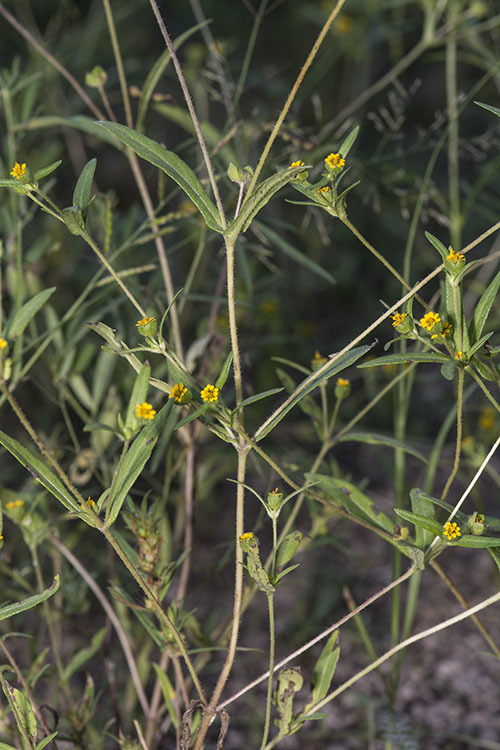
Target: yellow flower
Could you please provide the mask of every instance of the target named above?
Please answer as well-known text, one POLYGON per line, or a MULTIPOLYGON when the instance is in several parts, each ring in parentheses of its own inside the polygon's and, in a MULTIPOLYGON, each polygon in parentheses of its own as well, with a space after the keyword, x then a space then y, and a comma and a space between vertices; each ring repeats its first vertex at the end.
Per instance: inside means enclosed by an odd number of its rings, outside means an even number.
POLYGON ((407 313, 400 313, 396 312, 395 314, 391 316, 393 323, 392 322, 393 327, 397 327, 397 326, 402 324, 407 316, 407 313))
POLYGON ((461 536, 460 527, 454 521, 453 523, 447 522, 444 526, 444 535, 449 539, 447 540, 452 540, 461 536))
POLYGON ((211 384, 207 384, 200 394, 203 401, 208 402, 217 402, 219 395, 219 388, 211 384))
POLYGON ((321 195, 329 192, 329 188, 328 186, 324 186, 320 188, 318 188, 317 193, 321 195))
POLYGON ((141 326, 143 326, 155 321, 155 318, 153 317, 148 318, 144 317, 144 318, 140 320, 136 323, 136 327, 141 326))
POLYGON ((490 407, 484 407, 481 411, 479 419, 478 424, 481 430, 488 431, 494 426, 495 422, 495 414, 494 410, 490 407))
POLYGON ((26 163, 20 164, 16 162, 10 173, 11 176, 19 180, 26 172, 26 163))
POLYGON ((336 384, 337 386, 346 388, 347 387, 351 384, 350 383, 349 379, 346 379, 339 377, 336 382, 336 384))
POLYGON ((456 358, 454 359, 461 360, 463 357, 463 352, 461 351, 457 351, 454 356, 456 358))
POLYGON ((239 541, 243 541, 248 540, 254 537, 254 534, 251 532, 245 532, 239 537, 239 541))
POLYGON ((450 246, 449 249, 449 253, 446 259, 446 260, 451 262, 454 264, 459 263, 457 262, 465 261, 465 256, 464 254, 457 251, 453 251, 453 250, 450 246))
POLYGON ((432 312, 427 312, 420 320, 420 325, 427 330, 431 331, 435 325, 441 321, 439 314, 432 312))
POLYGON ((443 326, 442 331, 438 334, 433 334, 431 335, 431 339, 435 339, 439 337, 446 339, 450 336, 452 330, 452 326, 451 323, 447 322, 443 324, 443 326))
POLYGON ((343 168, 345 165, 345 159, 338 153, 331 153, 325 159, 326 165, 332 169, 339 168, 343 168))
POLYGON ((141 403, 136 406, 136 416, 141 419, 152 420, 157 412, 152 408, 152 405, 146 402, 141 403))
POLYGON ((10 501, 6 503, 6 509, 10 510, 24 506, 24 501, 20 499, 16 499, 15 501, 10 501))
POLYGON ((188 391, 187 387, 182 383, 175 384, 172 388, 169 395, 169 399, 173 398, 175 402, 180 404, 188 391))
POLYGON ((290 168, 299 167, 305 166, 305 162, 299 160, 292 163, 291 162, 290 168))
POLYGON ((6 340, 2 338, 0 338, 0 349, 3 349, 7 347, 8 345, 6 340))
POLYGON ((3 539, 3 536, 0 532, 0 541, 4 540, 3 539))

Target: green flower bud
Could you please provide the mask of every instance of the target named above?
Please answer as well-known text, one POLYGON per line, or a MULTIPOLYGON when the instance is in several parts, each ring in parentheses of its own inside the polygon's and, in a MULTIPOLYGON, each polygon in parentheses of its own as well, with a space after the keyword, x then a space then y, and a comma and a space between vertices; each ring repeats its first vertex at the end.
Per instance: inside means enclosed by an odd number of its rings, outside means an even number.
POLYGON ((320 354, 319 351, 316 351, 314 357, 311 361, 311 367, 312 371, 316 371, 322 367, 328 360, 328 359, 320 354))
POLYGON ((348 379, 341 378, 339 377, 336 382, 335 392, 335 396, 339 401, 349 396, 351 388, 350 383, 348 379))
POLYGON ((262 565, 260 558, 258 541, 252 532, 246 532, 240 536, 239 540, 242 551, 247 554, 247 569, 250 576, 260 590, 266 593, 273 593, 275 589, 269 580, 269 576, 262 565))
POLYGON ((85 80, 86 85, 93 88, 100 88, 105 86, 107 81, 107 74, 101 65, 96 65, 90 72, 86 73, 85 80))
POLYGON ((157 325, 155 317, 146 318, 146 317, 137 322, 136 326, 140 334, 145 337, 152 337, 156 334, 157 330, 157 325))
POLYGON ((484 515, 474 512, 468 518, 467 523, 467 527, 471 534, 479 536, 483 534, 485 530, 484 515))

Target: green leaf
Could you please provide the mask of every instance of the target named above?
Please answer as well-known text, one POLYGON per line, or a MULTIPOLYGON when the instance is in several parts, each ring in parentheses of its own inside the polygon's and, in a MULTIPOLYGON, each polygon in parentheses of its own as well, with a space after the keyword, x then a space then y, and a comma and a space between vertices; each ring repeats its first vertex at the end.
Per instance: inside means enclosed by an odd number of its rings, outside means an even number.
MULTIPOLYGON (((166 48, 152 66, 142 87, 141 95, 139 100, 136 127, 138 131, 142 132, 144 124, 145 117, 149 104, 157 85, 169 63, 171 58, 169 50, 166 48)), ((173 47, 175 51, 191 36, 197 31, 211 22, 206 20, 189 29, 175 39, 173 43, 173 47)))
POLYGON ((339 153, 343 158, 347 157, 347 156, 353 145, 356 139, 359 132, 359 126, 355 126, 350 132, 345 139, 341 145, 339 149, 339 153))
POLYGON ((491 112, 497 116, 500 117, 500 109, 491 105, 486 104, 478 101, 474 101, 474 103, 482 108, 491 112))
POLYGON ((424 463, 428 463, 426 457, 419 451, 407 442, 395 439, 390 436, 387 436, 373 433, 353 432, 348 432, 341 437, 340 442, 347 442, 352 441, 361 442, 374 445, 386 445, 391 447, 400 448, 405 452, 415 457, 424 463))
POLYGON ((436 521, 430 519, 426 516, 401 509, 395 508, 394 510, 396 514, 418 527, 430 531, 435 536, 442 538, 443 534, 443 526, 436 521))
POLYGON ((339 632, 336 629, 329 638, 318 659, 315 665, 311 681, 313 689, 311 699, 305 707, 303 711, 304 714, 310 710, 327 695, 338 661, 340 653, 340 646, 335 646, 339 632))
POLYGON ((261 233, 281 250, 287 256, 313 273, 322 278, 331 284, 335 284, 336 282, 333 276, 327 270, 300 251, 288 242, 279 234, 262 223, 257 221, 256 225, 261 233))
POLYGON ((95 119, 87 116, 79 115, 68 117, 54 116, 44 116, 33 118, 22 124, 18 129, 29 130, 36 130, 58 126, 69 127, 80 130, 99 139, 112 145, 120 150, 124 150, 122 144, 116 140, 116 138, 106 132, 96 123, 95 119))
POLYGON ((333 358, 327 365, 312 373, 299 384, 295 390, 289 397, 260 427, 256 432, 254 436, 254 440, 261 440, 285 417, 287 413, 322 382, 336 374, 351 365, 372 348, 365 345, 351 350, 342 356, 337 358, 333 358))
POLYGON ((496 298, 500 284, 500 270, 490 283, 482 295, 476 306, 470 326, 470 337, 472 342, 476 343, 479 339, 481 335, 491 308, 496 298))
MULTIPOLYGON (((13 746, 5 744, 7 743, 0 742, 0 750, 17 750, 19 749, 13 746)), ((1 185, 1 180, 0 182, 0 187, 1 185)))
MULTIPOLYGON (((434 505, 428 497, 417 488, 413 488, 410 492, 410 496, 412 511, 413 512, 418 515, 424 516, 432 520, 435 520, 435 512, 434 505)), ((431 532, 416 525, 416 533, 415 537, 416 543, 421 549, 425 549, 432 540, 433 536, 431 532)))
POLYGON ((73 674, 75 672, 93 657, 100 649, 106 635, 107 630, 106 625, 93 635, 90 645, 78 651, 71 659, 65 668, 63 674, 64 680, 68 681, 73 674))
POLYGON ((168 401, 155 416, 151 423, 146 425, 135 439, 121 462, 113 483, 113 492, 110 496, 107 503, 105 524, 108 529, 117 518, 128 493, 136 481, 150 457, 160 434, 163 429, 172 406, 172 401, 168 401))
POLYGON ((299 531, 293 531, 286 535, 278 549, 276 559, 276 567, 279 568, 288 563, 295 555, 303 539, 303 534, 299 531))
POLYGON ((274 587, 275 586, 277 586, 282 579, 288 574, 294 570, 298 567, 299 567, 299 564, 293 564, 285 569, 281 572, 277 574, 273 580, 274 587))
POLYGON ((233 354, 231 350, 227 356, 220 373, 216 381, 215 386, 221 389, 225 384, 229 375, 229 374, 233 359, 233 354))
POLYGON ((136 406, 145 402, 149 386, 151 370, 150 365, 144 362, 136 377, 130 398, 126 416, 125 427, 130 430, 134 430, 138 424, 138 420, 136 414, 136 406))
POLYGON ((80 513, 80 507, 58 477, 49 469, 48 469, 40 458, 32 454, 30 450, 13 438, 0 431, 0 444, 4 446, 16 459, 32 473, 35 477, 67 510, 80 513))
POLYGON ((27 598, 18 602, 0 608, 0 620, 3 620, 28 610, 36 606, 51 597, 59 588, 60 582, 59 575, 56 575, 51 586, 40 593, 27 598))
POLYGON ((470 358, 484 345, 489 338, 493 335, 494 331, 490 331, 482 336, 480 338, 466 353, 466 357, 470 358))
POLYGON ((198 418, 205 413, 210 409, 210 403, 204 403, 177 423, 175 428, 176 430, 185 425, 198 418))
POLYGON ((81 209, 76 206, 71 206, 63 209, 61 213, 63 221, 70 232, 76 236, 80 236, 85 231, 86 223, 81 209))
POLYGON ((451 360, 441 365, 440 371, 443 378, 449 381, 453 381, 457 370, 457 366, 455 362, 451 360))
POLYGON ((174 727, 177 727, 178 723, 177 715, 175 707, 176 699, 176 692, 164 670, 158 664, 154 663, 152 665, 155 671, 160 684, 165 704, 169 713, 170 718, 174 727))
POLYGON ((443 262, 447 257, 449 252, 447 248, 443 244, 440 240, 429 232, 425 231, 425 235, 428 240, 434 247, 438 251, 442 258, 443 262))
MULTIPOLYGON (((31 748, 36 740, 37 728, 36 716, 30 701, 24 693, 16 688, 11 686, 7 683, 3 688, 6 695, 8 690, 8 696, 14 705, 15 709, 14 715, 20 734, 24 731, 28 736, 31 742, 31 748)), ((22 745, 25 746, 25 741, 22 745)))
POLYGON ((304 170, 304 167, 289 167, 279 171, 259 184, 255 190, 245 201, 237 217, 228 227, 224 233, 226 236, 234 241, 240 234, 246 232, 254 218, 258 213, 271 199, 278 191, 294 179, 298 173, 304 170))
POLYGON ((51 287, 38 293, 25 303, 22 306, 13 316, 11 320, 7 325, 6 334, 6 338, 14 338, 20 335, 25 329, 31 320, 41 308, 48 300, 54 292, 57 287, 51 287))
POLYGON ((410 353, 404 354, 397 354, 389 355, 370 360, 359 365, 356 366, 359 368, 364 368, 376 366, 381 366, 397 364, 403 364, 412 362, 421 363, 438 363, 442 364, 450 361, 450 356, 442 355, 435 353, 410 353))
MULTIPOLYGON (((38 745, 36 746, 36 750, 43 750, 58 734, 58 732, 55 732, 42 739, 38 745)), ((1 746, 0 749, 1 750, 1 746)))
POLYGON ((354 516, 375 525, 378 528, 388 532, 392 535, 394 528, 393 522, 382 512, 377 513, 373 510, 374 504, 372 500, 358 489, 355 485, 341 478, 333 477, 325 475, 308 473, 306 476, 307 481, 317 483, 326 496, 333 501, 334 505, 347 510, 354 516))
POLYGON ((163 171, 176 182, 197 207, 202 215, 208 227, 222 233, 218 211, 208 196, 193 170, 178 156, 173 152, 168 150, 152 139, 121 124, 109 122, 98 122, 99 126, 104 130, 111 133, 128 146, 140 157, 149 162, 163 171))
POLYGON ((42 179, 49 175, 59 167, 63 160, 57 160, 51 164, 46 167, 40 169, 34 174, 34 178, 35 182, 37 182, 42 179))
POLYGON ((283 391, 284 389, 282 387, 278 387, 254 395, 246 398, 239 404, 234 408, 233 412, 237 411, 239 408, 244 407, 268 397, 274 395, 283 391))
POLYGON ((500 537, 489 537, 472 535, 467 534, 450 542, 448 546, 453 546, 475 548, 496 547, 500 546, 500 537))
POLYGON ((97 163, 97 159, 93 158, 87 162, 87 163, 83 168, 75 186, 73 197, 73 206, 81 208, 84 218, 86 218, 86 213, 90 200, 92 184, 97 163))

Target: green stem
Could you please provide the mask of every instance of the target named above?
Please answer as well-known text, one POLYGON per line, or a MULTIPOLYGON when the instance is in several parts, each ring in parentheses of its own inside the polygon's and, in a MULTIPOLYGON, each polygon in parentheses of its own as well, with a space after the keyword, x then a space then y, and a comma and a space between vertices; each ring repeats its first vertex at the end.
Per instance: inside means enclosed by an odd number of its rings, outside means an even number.
MULTIPOLYGON (((401 275, 383 255, 373 247, 370 243, 357 229, 350 221, 347 217, 341 220, 344 224, 355 236, 390 272, 401 284, 406 290, 410 290, 411 286, 407 282, 401 275)), ((415 294, 415 298, 425 309, 430 310, 429 305, 417 294, 415 294)))
POLYGON ((278 117, 266 143, 250 183, 246 194, 245 201, 249 198, 255 187, 259 176, 266 161, 267 157, 294 100, 305 76, 309 69, 321 45, 333 22, 344 4, 345 0, 337 0, 336 4, 325 23, 306 60, 300 71, 296 80, 278 117))
POLYGON ((133 128, 133 121, 130 100, 123 62, 120 50, 110 2, 110 0, 103 0, 106 18, 107 23, 112 45, 114 58, 116 63, 125 113, 127 125, 133 128))
POLYGON ((216 181, 214 172, 198 118, 191 97, 180 63, 173 46, 165 24, 159 10, 156 0, 149 0, 158 25, 167 47, 170 53, 192 122, 203 157, 212 189, 219 213, 222 228, 225 229, 227 225, 224 211, 216 181))
POLYGON ((261 0, 261 3, 255 17, 241 69, 240 76, 236 88, 233 101, 233 111, 236 110, 242 93, 247 76, 257 37, 258 32, 268 4, 269 0, 261 0))
POLYGON ((263 750, 266 746, 269 733, 271 714, 272 697, 274 664, 275 654, 275 636, 274 613, 274 592, 268 592, 267 596, 269 619, 269 632, 270 636, 269 659, 269 672, 267 692, 266 703, 265 722, 261 746, 261 750, 263 750))
POLYGON ((477 612, 485 609, 500 600, 500 593, 497 593, 492 596, 484 600, 474 607, 446 620, 403 641, 392 648, 376 660, 341 685, 335 690, 313 706, 310 709, 309 713, 315 713, 320 710, 328 703, 354 684, 392 657, 401 650, 406 648, 410 645, 434 634, 470 617, 477 612))
POLYGON ((182 637, 172 620, 164 610, 157 598, 135 567, 130 561, 113 535, 111 531, 102 524, 99 529, 136 582, 146 595, 151 602, 156 613, 162 623, 172 634, 178 649, 184 660, 189 671, 200 700, 203 705, 207 705, 203 690, 197 676, 182 637))
POLYGON ((81 236, 94 252, 118 285, 137 310, 142 317, 146 317, 146 313, 142 307, 116 272, 107 259, 100 250, 97 245, 86 231, 84 231, 81 236))
POLYGON ((458 13, 457 3, 453 0, 449 5, 449 20, 453 23, 446 40, 446 87, 448 122, 448 149, 449 213, 451 244, 454 249, 459 251, 461 242, 461 228, 459 180, 459 156, 458 152, 459 142, 457 89, 457 53, 456 20, 458 13))
POLYGON ((463 401, 464 369, 460 366, 458 373, 457 400, 457 431, 455 453, 453 468, 441 495, 441 500, 445 499, 453 481, 458 471, 460 461, 462 438, 462 423, 463 401))

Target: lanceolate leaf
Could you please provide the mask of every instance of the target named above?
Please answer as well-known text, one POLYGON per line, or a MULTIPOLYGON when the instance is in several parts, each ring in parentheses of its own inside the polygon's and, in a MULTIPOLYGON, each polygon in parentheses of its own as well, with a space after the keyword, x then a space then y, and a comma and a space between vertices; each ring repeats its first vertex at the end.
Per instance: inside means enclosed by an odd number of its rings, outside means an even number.
POLYGON ((49 469, 45 465, 41 459, 31 453, 31 451, 16 440, 0 431, 0 444, 4 446, 16 459, 32 473, 45 488, 69 510, 79 513, 80 508, 76 501, 70 494, 59 478, 49 469))
POLYGON ((491 308, 497 296, 500 285, 500 270, 490 283, 481 297, 475 309, 473 317, 470 326, 470 334, 471 340, 474 344, 479 340, 491 308))
POLYGON ((145 426, 133 442, 120 465, 113 484, 113 494, 109 497, 106 514, 106 526, 110 527, 117 518, 128 493, 141 473, 153 450, 164 426, 172 405, 171 401, 168 401, 155 416, 151 423, 145 426))
POLYGON ((448 250, 447 249, 440 240, 429 232, 425 231, 425 235, 428 240, 434 247, 438 251, 441 256, 443 261, 445 260, 448 254, 448 250))
POLYGON ((230 225, 225 232, 226 236, 235 240, 240 233, 245 233, 258 212, 269 202, 276 192, 293 180, 299 172, 304 170, 303 166, 301 167, 289 167, 278 172, 262 182, 260 184, 243 205, 237 217, 230 225))
POLYGON ((425 353, 413 353, 389 355, 365 362, 357 366, 359 368, 364 368, 376 366, 381 366, 397 364, 403 364, 411 362, 420 363, 436 363, 443 364, 450 361, 450 357, 448 356, 435 353, 425 353))
POLYGON ((202 215, 208 227, 216 231, 222 232, 217 209, 208 196, 193 170, 175 153, 166 149, 154 140, 123 125, 111 122, 98 122, 99 126, 106 131, 111 133, 128 146, 140 157, 161 169, 172 179, 176 182, 197 207, 202 215))
POLYGON ((289 397, 261 426, 254 435, 254 440, 261 440, 285 417, 288 412, 323 381, 329 378, 351 365, 367 352, 371 347, 366 345, 353 349, 337 359, 333 359, 327 366, 316 371, 303 380, 289 397))
POLYGON ((73 194, 73 205, 79 207, 85 215, 90 199, 91 189, 97 162, 97 159, 93 158, 84 166, 78 179, 73 194))
POLYGON ((52 287, 44 290, 35 295, 23 305, 14 315, 7 327, 6 338, 13 338, 19 336, 26 328, 30 321, 46 302, 55 291, 56 287, 52 287))
POLYGON ((32 596, 20 601, 0 608, 0 621, 18 614, 34 607, 46 600, 58 590, 60 582, 59 579, 59 575, 56 575, 51 586, 40 593, 32 596))
POLYGON ((423 462, 427 464, 427 460, 424 455, 410 444, 406 442, 398 440, 389 436, 372 433, 353 432, 349 432, 340 437, 340 442, 346 442, 353 441, 362 442, 375 445, 384 445, 392 447, 399 448, 423 462))

